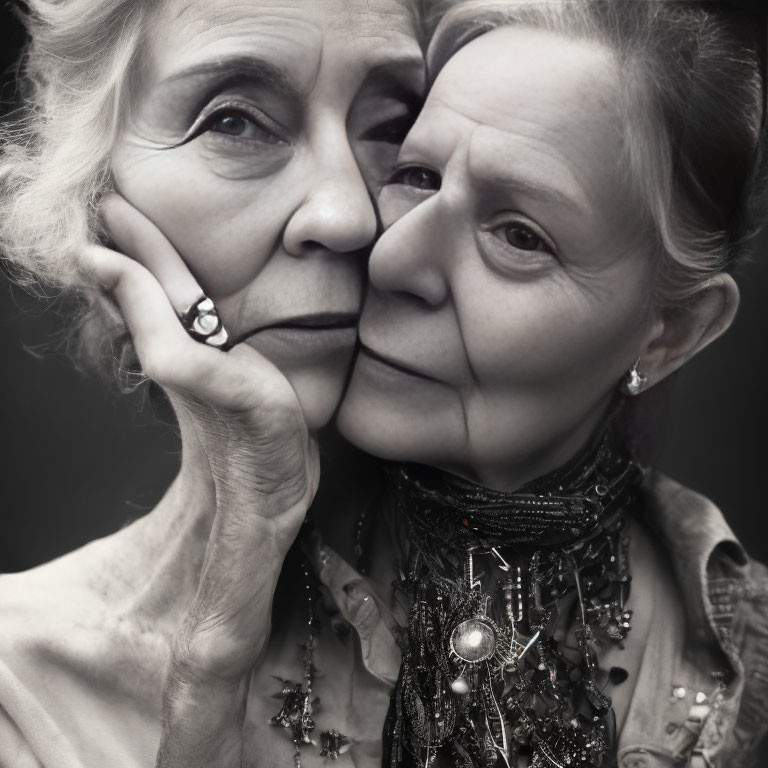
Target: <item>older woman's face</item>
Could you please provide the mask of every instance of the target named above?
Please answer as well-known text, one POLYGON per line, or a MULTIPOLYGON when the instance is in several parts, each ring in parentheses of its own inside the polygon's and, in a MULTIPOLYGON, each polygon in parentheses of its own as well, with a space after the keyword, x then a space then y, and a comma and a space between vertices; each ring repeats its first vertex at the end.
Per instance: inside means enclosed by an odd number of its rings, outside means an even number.
POLYGON ((152 28, 147 58, 128 121, 113 155, 113 172, 117 189, 163 231, 219 308, 231 336, 251 344, 281 368, 295 388, 311 427, 326 422, 338 402, 353 350, 367 250, 377 231, 377 217, 371 201, 390 173, 401 140, 412 123, 423 84, 423 63, 410 18, 399 0, 167 0, 152 28))
POLYGON ((461 49, 440 73, 422 113, 403 146, 395 175, 378 200, 386 230, 371 255, 369 292, 360 322, 361 349, 340 415, 340 428, 360 447, 387 458, 433 464, 502 488, 513 488, 567 460, 588 437, 652 327, 651 294, 653 267, 636 213, 638 208, 622 175, 622 144, 618 120, 610 106, 617 98, 616 66, 604 49, 528 28, 498 28, 461 49))

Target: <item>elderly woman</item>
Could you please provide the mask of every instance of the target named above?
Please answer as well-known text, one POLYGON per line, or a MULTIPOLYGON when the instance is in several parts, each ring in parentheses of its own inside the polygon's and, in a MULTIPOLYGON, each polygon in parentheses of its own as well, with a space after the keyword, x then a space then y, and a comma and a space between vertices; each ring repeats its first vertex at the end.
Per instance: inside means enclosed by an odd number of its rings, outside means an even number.
MULTIPOLYGON (((1 249, 25 273, 81 294, 88 306, 86 341, 113 344, 125 366, 136 353, 144 373, 163 386, 178 418, 183 443, 182 470, 157 508, 133 526, 38 570, 0 579, 0 765, 23 767, 215 765, 220 753, 245 764, 280 764, 301 756, 284 729, 265 725, 276 712, 274 674, 291 675, 305 637, 305 607, 275 612, 283 620, 269 649, 270 609, 283 558, 296 537, 318 482, 317 432, 337 406, 354 349, 365 261, 378 225, 372 199, 381 189, 422 96, 424 68, 415 9, 400 0, 351 1, 147 2, 36 0, 27 5, 31 43, 25 61, 28 107, 18 121, 3 129, 1 249), (251 688, 246 737, 209 717, 186 728, 204 690, 206 706, 243 699, 242 677, 263 653, 262 674, 251 688), (151 272, 123 253, 143 257, 151 272), (245 651, 232 640, 248 637, 245 651)), ((380 752, 381 714, 344 703, 318 722, 318 731, 355 733, 355 755, 380 752)), ((346 686, 386 708, 390 689, 368 675, 341 642, 332 652, 346 686)))
POLYGON ((765 91, 756 43, 730 8, 693 3, 480 1, 464 3, 442 19, 427 61, 437 75, 422 113, 400 151, 397 170, 378 198, 385 230, 369 263, 370 286, 359 328, 361 347, 338 420, 346 437, 370 453, 406 464, 395 471, 396 508, 410 556, 397 584, 412 601, 402 662, 387 729, 387 766, 746 766, 766 725, 767 577, 746 555, 711 502, 652 472, 641 473, 626 424, 633 402, 728 329, 738 305, 738 290, 729 272, 741 251, 750 211, 766 216, 763 143, 765 91))
MULTIPOLYGON (((147 160, 153 114, 162 114, 167 98, 138 100, 133 141, 111 153, 117 196, 106 201, 103 216, 118 252, 95 246, 83 251, 82 264, 117 303, 131 331, 142 366, 167 389, 199 459, 191 474, 209 467, 211 481, 178 501, 178 489, 146 521, 42 571, 5 580, 3 606, 14 630, 0 700, 8 715, 5 732, 32 766, 53 742, 70 764, 148 764, 160 738, 159 766, 285 765, 313 765, 327 756, 357 766, 601 766, 746 765, 761 729, 766 585, 710 502, 638 467, 626 425, 627 402, 662 380, 727 328, 739 303, 736 285, 726 271, 741 248, 743 219, 760 190, 754 167, 764 103, 756 54, 728 13, 693 3, 506 2, 463 4, 446 16, 431 47, 434 88, 379 198, 385 231, 370 259, 371 286, 360 325, 361 350, 339 418, 344 435, 367 452, 397 462, 381 514, 318 516, 302 542, 325 593, 317 602, 310 568, 288 561, 270 632, 267 619, 278 572, 314 489, 316 468, 292 391, 314 426, 301 378, 276 359, 291 385, 242 343, 253 324, 233 325, 256 306, 244 300, 230 315, 221 269, 204 273, 214 242, 202 248, 207 223, 191 233, 163 214, 165 172, 190 194, 202 193, 171 165, 204 138, 190 171, 199 171, 228 135, 246 129, 203 116, 147 160), (363 575, 321 540, 347 525, 367 573, 363 575), (229 329, 228 341, 210 304, 188 315, 200 284, 213 296, 229 329), (181 313, 188 331, 232 349, 225 352, 192 344, 175 316, 181 313), (160 731, 157 701, 170 650, 160 731), (291 590, 290 572, 299 569, 306 582, 291 590), (150 158, 165 166, 159 180, 150 171, 150 158), (87 610, 74 610, 61 600, 84 600, 87 610)), ((212 182, 244 179, 225 163, 212 182)), ((220 195, 212 219, 232 201, 220 195)), ((280 163, 258 165, 257 180, 280 163)))

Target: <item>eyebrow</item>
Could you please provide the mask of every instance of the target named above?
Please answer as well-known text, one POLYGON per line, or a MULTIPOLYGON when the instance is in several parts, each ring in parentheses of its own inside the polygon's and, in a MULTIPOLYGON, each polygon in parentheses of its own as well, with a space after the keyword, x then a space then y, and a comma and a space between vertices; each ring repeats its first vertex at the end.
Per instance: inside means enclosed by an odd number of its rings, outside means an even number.
POLYGON ((291 78, 281 68, 270 62, 255 56, 239 56, 201 63, 175 73, 163 79, 160 86, 173 85, 187 81, 195 80, 211 82, 212 86, 217 89, 246 82, 263 84, 287 96, 297 97, 301 96, 301 90, 291 78))
MULTIPOLYGON (((557 206, 576 215, 586 216, 590 214, 589 197, 577 179, 573 179, 577 194, 569 194, 546 180, 546 174, 541 174, 532 178, 517 167, 518 163, 505 161, 502 155, 503 151, 516 146, 505 140, 499 141, 497 129, 493 129, 489 138, 486 126, 480 126, 471 136, 467 155, 468 177, 473 188, 503 195, 512 193, 516 193, 540 202, 545 205, 557 206)), ((525 153, 526 149, 522 146, 516 148, 517 154, 525 153)), ((561 161, 556 163, 569 173, 568 165, 561 165, 561 161)))
POLYGON ((505 175, 503 170, 496 171, 490 178, 485 174, 479 174, 474 169, 470 169, 470 179, 473 187, 501 194, 516 193, 538 201, 546 205, 554 205, 567 209, 574 214, 585 215, 585 210, 579 203, 570 196, 549 185, 531 182, 523 178, 510 175, 505 175))

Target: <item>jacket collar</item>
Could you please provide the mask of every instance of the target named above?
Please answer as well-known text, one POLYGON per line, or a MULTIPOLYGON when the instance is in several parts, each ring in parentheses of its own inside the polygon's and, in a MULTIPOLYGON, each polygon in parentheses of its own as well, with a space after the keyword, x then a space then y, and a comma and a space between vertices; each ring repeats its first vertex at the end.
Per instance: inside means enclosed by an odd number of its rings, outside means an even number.
POLYGON ((683 595, 685 608, 694 626, 715 631, 713 620, 714 612, 710 594, 713 580, 725 577, 742 582, 747 578, 748 556, 719 510, 709 499, 680 485, 656 471, 648 470, 642 487, 645 495, 644 515, 646 522, 666 546, 672 561, 672 567, 683 595))

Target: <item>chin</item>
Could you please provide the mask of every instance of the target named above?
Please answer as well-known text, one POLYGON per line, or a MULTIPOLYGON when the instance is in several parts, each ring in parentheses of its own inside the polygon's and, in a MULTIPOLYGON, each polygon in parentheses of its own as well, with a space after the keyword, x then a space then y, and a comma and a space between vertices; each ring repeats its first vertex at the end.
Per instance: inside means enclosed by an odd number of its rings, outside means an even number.
POLYGON ((449 461, 451 455, 456 451, 451 448, 461 444, 462 438, 456 433, 455 420, 432 402, 433 410, 425 408, 424 404, 383 402, 377 397, 369 396, 355 387, 354 380, 341 405, 337 418, 337 429, 353 445, 367 453, 385 460, 417 463, 439 466, 449 461))
POLYGON ((327 425, 332 419, 339 405, 346 381, 346 370, 304 370, 295 372, 285 372, 286 376, 294 389, 302 409, 309 431, 316 431, 327 425))

